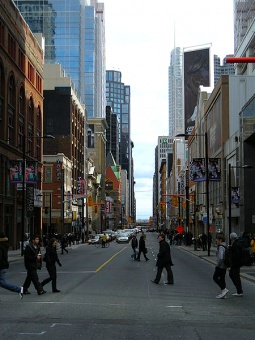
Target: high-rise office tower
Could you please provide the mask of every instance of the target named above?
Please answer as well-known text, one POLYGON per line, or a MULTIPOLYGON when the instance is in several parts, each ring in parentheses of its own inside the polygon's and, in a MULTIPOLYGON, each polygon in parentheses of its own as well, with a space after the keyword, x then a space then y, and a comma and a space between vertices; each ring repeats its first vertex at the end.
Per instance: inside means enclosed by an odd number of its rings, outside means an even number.
POLYGON ((107 105, 111 107, 114 114, 118 115, 119 125, 118 139, 119 143, 119 163, 122 169, 127 171, 127 178, 129 182, 129 211, 126 210, 126 214, 135 220, 135 209, 134 186, 134 180, 133 167, 132 152, 133 144, 131 140, 130 109, 130 86, 125 85, 122 81, 121 76, 122 76, 120 71, 108 70, 106 72, 106 93, 107 105))
POLYGON ((182 62, 182 49, 178 47, 171 51, 171 56, 170 65, 168 69, 168 80, 169 84, 168 88, 169 94, 169 136, 174 136, 181 133, 184 133, 184 128, 183 93, 183 74, 182 69, 183 71, 182 62))
POLYGON ((104 18, 104 4, 96 2, 98 0, 91 0, 91 4, 89 7, 89 1, 85 0, 13 0, 20 11, 33 33, 42 33, 45 38, 45 63, 60 63, 67 75, 71 77, 81 101, 86 104, 88 117, 101 117, 105 115, 105 107, 106 103, 105 94, 105 41, 104 18))
POLYGON ((253 21, 254 20, 255 12, 255 1, 253 0, 234 0, 234 52, 236 53, 241 42, 253 21))
POLYGON ((104 8, 104 4, 100 3, 96 0, 91 0, 91 6, 86 6, 85 9, 85 100, 88 117, 105 117, 106 100, 105 83, 106 68, 105 67, 105 31, 104 8))
POLYGON ((130 178, 131 168, 131 152, 130 115, 130 86, 125 85, 121 80, 121 76, 122 76, 120 71, 106 70, 106 93, 107 105, 112 108, 113 113, 117 114, 120 122, 119 134, 120 156, 119 160, 123 170, 124 169, 127 170, 128 178, 130 178))
POLYGON ((216 55, 214 55, 214 86, 215 86, 221 75, 228 75, 235 74, 234 64, 232 64, 226 63, 226 57, 233 57, 233 55, 227 55, 223 60, 222 66, 220 62, 220 57, 219 57, 216 55))

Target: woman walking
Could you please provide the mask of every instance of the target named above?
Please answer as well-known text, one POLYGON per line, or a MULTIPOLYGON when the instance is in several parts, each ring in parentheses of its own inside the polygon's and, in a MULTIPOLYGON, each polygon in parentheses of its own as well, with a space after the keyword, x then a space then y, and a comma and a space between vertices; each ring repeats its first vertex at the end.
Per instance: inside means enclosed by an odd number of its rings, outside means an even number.
POLYGON ((58 243, 57 239, 53 238, 51 238, 48 245, 46 248, 46 252, 44 258, 45 263, 46 261, 46 267, 50 277, 42 281, 41 285, 43 286, 52 281, 52 292, 54 293, 58 293, 61 291, 57 289, 56 284, 57 279, 56 262, 61 267, 62 265, 58 257, 56 248, 58 243))
POLYGON ((137 261, 140 261, 140 256, 142 252, 146 261, 148 261, 149 260, 146 255, 147 251, 147 249, 145 243, 144 237, 143 234, 140 238, 139 243, 139 251, 137 259, 137 261))

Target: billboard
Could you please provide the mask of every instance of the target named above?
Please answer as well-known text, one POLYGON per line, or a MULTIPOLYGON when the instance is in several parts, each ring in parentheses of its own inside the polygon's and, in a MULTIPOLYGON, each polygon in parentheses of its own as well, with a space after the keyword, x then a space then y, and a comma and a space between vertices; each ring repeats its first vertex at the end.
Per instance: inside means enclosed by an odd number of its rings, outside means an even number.
POLYGON ((190 166, 190 179, 195 182, 202 182, 206 180, 205 163, 205 158, 195 158, 191 161, 190 166))
POLYGON ((203 48, 190 50, 184 48, 183 59, 184 81, 184 107, 185 129, 185 134, 190 134, 192 131, 195 124, 196 113, 196 109, 198 93, 199 86, 202 85, 208 87, 210 86, 210 47, 203 48))
MULTIPOLYGON (((38 166, 37 162, 33 161, 26 161, 25 182, 29 184, 33 184, 37 183, 38 179, 38 166)), ((23 182, 22 165, 22 161, 10 161, 10 177, 11 183, 21 183, 23 182)))
MULTIPOLYGON (((194 181, 195 182, 202 182, 206 180, 206 171, 205 158, 194 158, 190 163, 190 180, 194 181)), ((221 159, 219 158, 209 158, 208 161, 208 177, 209 181, 221 181, 221 159)))

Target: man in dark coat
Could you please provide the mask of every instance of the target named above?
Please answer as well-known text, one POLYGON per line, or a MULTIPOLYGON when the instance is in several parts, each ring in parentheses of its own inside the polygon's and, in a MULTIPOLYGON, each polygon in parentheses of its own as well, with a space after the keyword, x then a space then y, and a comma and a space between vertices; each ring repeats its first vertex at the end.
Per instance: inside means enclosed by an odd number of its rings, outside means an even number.
POLYGON ((230 265, 229 276, 231 279, 236 288, 237 292, 231 295, 241 297, 243 296, 243 292, 242 287, 240 275, 240 267, 242 266, 241 259, 241 254, 242 250, 240 245, 238 243, 238 238, 237 234, 233 232, 233 233, 230 234, 230 238, 232 245, 229 247, 231 255, 231 263, 230 265))
POLYGON ((27 294, 31 294, 27 291, 30 285, 32 281, 37 292, 39 296, 43 294, 46 293, 40 283, 38 278, 37 269, 41 269, 41 261, 42 261, 40 252, 39 241, 39 236, 35 236, 31 239, 33 240, 26 246, 24 253, 24 261, 25 267, 27 271, 27 276, 23 285, 24 292, 22 293, 27 294))
POLYGON ((8 256, 8 239, 5 235, 4 233, 0 233, 0 287, 1 287, 10 291, 14 292, 19 293, 20 299, 22 299, 23 295, 23 287, 21 287, 6 281, 5 278, 6 269, 10 268, 9 267, 8 256))
POLYGON ((143 234, 140 238, 139 243, 139 250, 137 258, 137 261, 141 261, 140 260, 141 253, 143 253, 145 260, 147 261, 150 259, 146 256, 147 250, 143 234))
POLYGON ((155 280, 151 280, 152 283, 158 284, 161 278, 162 272, 164 268, 166 269, 167 273, 167 279, 168 281, 164 283, 167 284, 173 284, 174 282, 173 277, 173 273, 171 267, 173 265, 171 257, 170 249, 170 245, 165 241, 165 235, 163 234, 159 234, 158 238, 159 242, 159 252, 157 256, 157 264, 156 262, 157 270, 157 274, 155 280))

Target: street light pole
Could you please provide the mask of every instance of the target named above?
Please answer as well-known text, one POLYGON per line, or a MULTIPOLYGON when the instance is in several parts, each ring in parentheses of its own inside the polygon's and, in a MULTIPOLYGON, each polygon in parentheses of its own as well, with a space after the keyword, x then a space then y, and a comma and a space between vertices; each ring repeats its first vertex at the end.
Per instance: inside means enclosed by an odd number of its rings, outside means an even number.
POLYGON ((231 229, 232 225, 231 227, 231 217, 232 219, 231 212, 231 165, 229 162, 228 174, 229 172, 229 179, 228 177, 229 182, 228 189, 229 187, 228 193, 229 209, 229 229, 228 233, 229 237, 229 243, 231 242, 230 237, 231 231, 232 233, 231 229))
POLYGON ((21 224, 21 256, 23 256, 24 252, 24 245, 25 225, 25 219, 26 213, 25 215, 26 203, 25 205, 26 199, 26 181, 25 177, 26 167, 26 156, 25 152, 26 148, 25 141, 26 143, 26 139, 25 135, 23 135, 22 142, 22 205, 21 224))
POLYGON ((206 197, 207 223, 207 244, 208 256, 210 256, 210 241, 209 243, 210 232, 209 213, 209 178, 208 159, 208 136, 206 131, 204 135, 205 139, 205 157, 206 175, 206 197))

